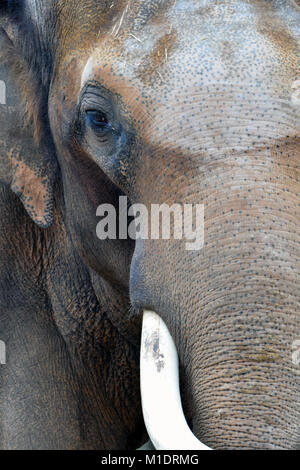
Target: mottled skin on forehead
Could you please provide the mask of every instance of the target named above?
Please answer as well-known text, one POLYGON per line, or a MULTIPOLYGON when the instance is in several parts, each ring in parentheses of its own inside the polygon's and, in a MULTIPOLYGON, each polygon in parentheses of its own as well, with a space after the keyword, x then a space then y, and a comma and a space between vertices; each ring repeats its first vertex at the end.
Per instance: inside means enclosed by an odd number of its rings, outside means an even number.
POLYGON ((293 94, 293 86, 297 79, 297 66, 299 59, 297 24, 299 13, 290 2, 248 2, 190 2, 188 10, 185 2, 171 0, 153 6, 153 2, 117 2, 117 8, 112 1, 102 29, 97 16, 102 4, 91 10, 90 5, 80 6, 72 24, 72 31, 62 43, 64 52, 53 93, 57 102, 64 95, 64 107, 73 109, 82 88, 89 81, 96 81, 121 98, 128 119, 144 143, 155 149, 162 146, 179 154, 184 153, 184 159, 194 156, 198 167, 199 151, 206 159, 217 151, 222 152, 225 147, 240 151, 269 145, 275 124, 278 139, 284 139, 292 126, 290 138, 296 133, 297 105, 292 112, 283 102, 289 103, 293 94), (253 138, 251 142, 238 132, 233 130, 233 126, 239 126, 242 119, 252 127, 253 138), (218 125, 224 132, 216 132, 216 122, 207 122, 207 117, 217 109, 218 125), (200 99, 199 119, 193 119, 200 99), (286 126, 283 119, 279 119, 283 112, 290 123, 286 126), (253 123, 260 116, 258 126, 253 130, 253 123), (187 129, 185 123, 188 118, 190 125, 187 129))
MULTIPOLYGON (((64 2, 59 16, 61 24, 61 43, 57 45, 62 51, 64 57, 68 56, 70 50, 80 58, 82 54, 96 53, 96 48, 102 45, 103 63, 110 58, 112 63, 117 66, 117 59, 128 66, 127 75, 138 78, 138 72, 147 61, 148 83, 160 64, 160 73, 166 64, 173 70, 168 60, 173 47, 186 52, 187 45, 198 61, 199 53, 203 51, 202 67, 224 57, 223 63, 227 61, 231 72, 240 59, 246 64, 250 56, 258 52, 261 44, 268 55, 277 47, 280 58, 286 62, 292 61, 297 48, 296 34, 297 22, 295 7, 288 9, 289 3, 277 1, 272 2, 248 1, 210 2, 208 7, 206 2, 191 1, 188 9, 185 2, 171 0, 160 2, 149 1, 149 5, 155 3, 160 3, 157 7, 146 8, 148 2, 122 1, 114 2, 64 2), (285 18, 281 15, 285 7, 285 18), (66 22, 70 14, 72 21, 66 22), (106 7, 111 3, 111 8, 106 7)), ((195 68, 188 55, 184 64, 189 65, 185 73, 195 68)), ((266 56, 262 54, 260 58, 262 67, 266 56)), ((153 80, 151 84, 159 84, 159 80, 153 80)), ((179 67, 181 57, 177 57, 179 67)))

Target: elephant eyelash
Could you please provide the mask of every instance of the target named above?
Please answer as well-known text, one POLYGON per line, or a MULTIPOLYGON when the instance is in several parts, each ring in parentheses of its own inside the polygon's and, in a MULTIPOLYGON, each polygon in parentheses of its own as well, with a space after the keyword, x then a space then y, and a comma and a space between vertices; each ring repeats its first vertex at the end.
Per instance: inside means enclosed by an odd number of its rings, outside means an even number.
POLYGON ((96 121, 103 124, 109 124, 109 119, 106 114, 100 111, 92 109, 89 109, 85 111, 86 115, 91 116, 96 121))
POLYGON ((106 114, 100 111, 94 110, 86 110, 85 113, 85 118, 90 126, 101 130, 111 130, 112 126, 106 114))
POLYGON ((120 135, 116 127, 109 118, 106 113, 96 109, 88 109, 84 111, 85 118, 84 116, 85 121, 90 128, 96 133, 103 135, 106 134, 111 133, 115 135, 120 135))

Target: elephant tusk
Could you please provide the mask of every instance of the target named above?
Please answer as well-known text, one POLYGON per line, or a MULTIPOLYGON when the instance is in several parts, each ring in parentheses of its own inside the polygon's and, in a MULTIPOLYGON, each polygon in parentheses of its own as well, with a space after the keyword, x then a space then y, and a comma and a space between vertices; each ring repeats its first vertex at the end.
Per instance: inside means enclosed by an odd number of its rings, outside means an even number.
POLYGON ((164 321, 153 311, 144 311, 143 320, 140 366, 140 372, 142 405, 145 424, 150 438, 156 450, 212 450, 200 442, 194 435, 188 426, 183 412, 179 386, 179 368, 177 351, 173 340, 164 321))

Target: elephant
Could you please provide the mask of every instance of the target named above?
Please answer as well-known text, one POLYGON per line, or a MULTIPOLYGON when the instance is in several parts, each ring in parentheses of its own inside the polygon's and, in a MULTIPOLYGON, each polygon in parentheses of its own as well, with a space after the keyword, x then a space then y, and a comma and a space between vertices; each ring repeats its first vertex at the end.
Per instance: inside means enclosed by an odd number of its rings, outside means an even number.
POLYGON ((5 449, 136 449, 147 440, 146 426, 156 448, 173 448, 166 434, 174 426, 178 447, 187 435, 186 447, 222 449, 300 449, 300 364, 297 346, 300 339, 300 259, 299 255, 300 185, 300 73, 299 69, 300 7, 295 0, 13 0, 1 2, 0 79, 5 85, 5 103, 0 105, 0 192, 1 208, 0 251, 0 339, 6 347, 6 364, 0 366, 0 448, 5 449), (185 239, 97 237, 97 208, 106 203, 118 210, 119 199, 126 196, 131 204, 141 204, 150 211, 153 204, 204 205, 204 246, 198 250, 186 250, 185 239), (156 394, 155 386, 165 374, 168 379, 156 394), (151 380, 149 361, 154 361, 157 369, 151 380), (140 355, 141 336, 148 338, 140 355), (153 412, 160 422, 149 425, 153 412), (174 414, 168 412, 169 400, 174 414))

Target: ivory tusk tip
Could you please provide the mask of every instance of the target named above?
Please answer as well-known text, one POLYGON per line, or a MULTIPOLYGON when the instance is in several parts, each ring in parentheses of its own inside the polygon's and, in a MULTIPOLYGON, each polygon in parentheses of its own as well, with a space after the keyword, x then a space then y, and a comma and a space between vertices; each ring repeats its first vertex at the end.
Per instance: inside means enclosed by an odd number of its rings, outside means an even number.
POLYGON ((144 310, 142 334, 140 362, 140 373, 142 405, 145 424, 150 438, 156 450, 212 450, 197 439, 188 426, 183 412, 179 386, 179 376, 178 357, 175 345, 171 335, 165 323, 155 312, 144 310))

